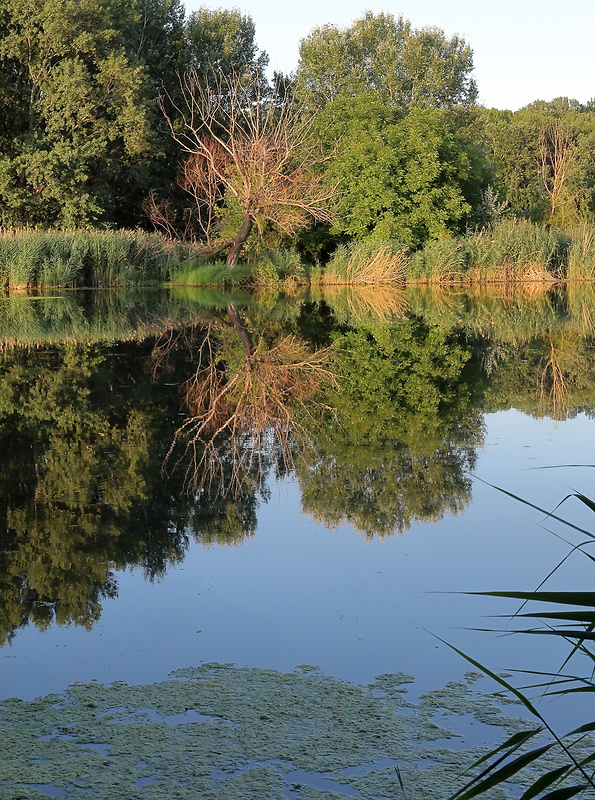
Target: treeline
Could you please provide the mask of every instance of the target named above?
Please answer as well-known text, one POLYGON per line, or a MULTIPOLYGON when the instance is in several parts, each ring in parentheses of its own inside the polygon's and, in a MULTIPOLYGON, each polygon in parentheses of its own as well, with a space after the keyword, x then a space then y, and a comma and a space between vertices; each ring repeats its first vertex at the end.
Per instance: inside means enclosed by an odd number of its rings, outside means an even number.
POLYGON ((234 261, 245 246, 293 244, 314 261, 347 241, 395 241, 414 249, 428 241, 484 228, 506 216, 561 226, 595 219, 595 101, 584 105, 566 98, 534 103, 516 113, 478 107, 471 47, 462 39, 435 28, 414 29, 403 17, 367 12, 347 29, 325 24, 302 41, 296 74, 266 79, 268 57, 257 48, 255 27, 250 17, 237 10, 201 9, 187 16, 180 0, 4 0, 0 6, 0 226, 154 228, 216 250, 232 246, 234 261), (247 176, 262 175, 245 198, 238 189, 240 172, 245 186, 247 176), (274 159, 290 143, 293 159, 274 159), (272 124, 277 119, 286 127, 283 135, 272 124))

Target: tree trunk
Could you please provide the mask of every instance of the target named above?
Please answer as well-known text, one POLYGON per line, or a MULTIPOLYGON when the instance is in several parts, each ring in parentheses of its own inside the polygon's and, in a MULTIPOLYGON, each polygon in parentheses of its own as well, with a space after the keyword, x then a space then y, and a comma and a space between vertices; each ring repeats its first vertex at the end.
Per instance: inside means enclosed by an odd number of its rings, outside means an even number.
POLYGON ((249 216, 245 216, 243 220, 242 225, 235 238, 227 254, 226 265, 230 269, 234 267, 243 248, 249 236, 254 224, 253 218, 249 216))
POLYGON ((249 358, 253 351, 253 346, 252 339, 248 330, 242 323, 237 307, 232 303, 227 304, 227 312, 234 329, 242 341, 245 357, 249 358))
POLYGON ((199 256, 207 258, 218 254, 224 250, 230 247, 234 242, 234 240, 229 240, 224 242, 220 242, 214 245, 199 245, 196 250, 199 256))

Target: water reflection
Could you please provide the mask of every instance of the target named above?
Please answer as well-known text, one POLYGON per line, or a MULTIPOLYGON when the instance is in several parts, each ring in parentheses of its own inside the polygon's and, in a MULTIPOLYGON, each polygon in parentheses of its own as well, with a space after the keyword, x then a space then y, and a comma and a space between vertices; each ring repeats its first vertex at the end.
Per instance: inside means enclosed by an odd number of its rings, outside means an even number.
MULTIPOLYGON (((182 394, 189 416, 176 433, 176 439, 168 454, 168 462, 181 450, 178 463, 186 461, 186 479, 196 494, 207 488, 212 494, 223 497, 240 495, 246 484, 255 483, 262 487, 267 474, 273 465, 278 475, 293 468, 294 450, 306 435, 305 425, 316 417, 328 387, 337 385, 337 376, 333 370, 331 348, 316 349, 283 326, 270 324, 256 316, 240 312, 234 303, 228 303, 224 317, 212 318, 198 333, 194 330, 194 341, 185 337, 196 365, 190 377, 181 384, 182 394)), ((171 337, 165 344, 157 344, 157 364, 167 358, 167 352, 173 341, 171 337)))
MULTIPOLYGON (((442 293, 431 302, 421 293, 377 299, 337 296, 322 302, 241 305, 233 299, 220 307, 160 306, 151 319, 145 316, 138 334, 90 344, 88 339, 20 346, 8 339, 0 355, 0 438, 4 460, 0 483, 0 642, 6 642, 31 621, 41 629, 54 623, 92 626, 99 617, 103 600, 117 594, 116 572, 132 564, 154 580, 183 558, 191 538, 206 544, 236 544, 256 532, 258 504, 266 500, 270 477, 293 473, 299 483, 304 511, 330 528, 346 521, 367 537, 401 534, 417 521, 430 521, 463 511, 471 499, 469 474, 482 443, 485 412, 514 407, 531 414, 560 418, 595 409, 589 294, 569 293, 495 300, 442 293)), ((120 299, 110 307, 122 310, 120 299)))

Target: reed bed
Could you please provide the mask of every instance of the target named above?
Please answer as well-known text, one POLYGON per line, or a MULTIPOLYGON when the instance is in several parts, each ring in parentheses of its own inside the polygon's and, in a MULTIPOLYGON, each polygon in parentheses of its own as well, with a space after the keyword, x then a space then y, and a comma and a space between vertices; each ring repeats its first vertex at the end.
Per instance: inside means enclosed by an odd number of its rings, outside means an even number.
POLYGON ((587 225, 558 229, 550 228, 523 220, 506 220, 493 227, 457 238, 428 241, 420 250, 410 253, 397 242, 362 242, 339 246, 323 271, 321 280, 325 283, 369 283, 404 282, 412 284, 458 284, 467 285, 521 283, 534 286, 534 292, 539 293, 538 285, 563 280, 595 280, 595 227, 587 225))
POLYGON ((408 261, 407 250, 401 244, 393 242, 357 242, 346 245, 341 245, 337 248, 321 276, 321 282, 326 283, 346 284, 358 283, 367 284, 404 283, 408 261))
POLYGON ((571 229, 572 243, 568 256, 567 278, 570 280, 595 280, 595 226, 583 225, 571 229))
POLYGON ((339 245, 326 265, 308 269, 294 249, 265 250, 230 270, 221 262, 208 262, 198 256, 194 247, 141 231, 0 229, 0 286, 10 290, 27 287, 109 287, 160 284, 231 287, 246 284, 254 287, 307 284, 346 285, 458 284, 467 286, 523 283, 539 293, 538 285, 561 280, 578 281, 595 280, 595 225, 586 225, 555 229, 520 220, 506 220, 492 227, 460 237, 427 242, 421 250, 410 252, 398 242, 355 242, 339 245))
POLYGON ((462 240, 454 239, 428 241, 423 249, 412 254, 409 259, 406 268, 406 277, 408 282, 427 283, 453 283, 465 280, 468 270, 468 254, 466 246, 462 240))
POLYGON ((171 270, 167 283, 173 286, 200 287, 220 287, 237 286, 247 283, 250 277, 250 268, 244 264, 238 264, 232 271, 223 263, 206 262, 199 259, 194 259, 187 263, 171 270))
POLYGON ((158 234, 151 234, 140 231, 110 230, 42 230, 26 229, 0 229, 0 284, 6 288, 33 287, 87 287, 134 286, 165 282, 171 273, 194 256, 191 247, 170 241, 158 234))
POLYGON ((533 281, 558 279, 565 277, 571 240, 570 232, 552 229, 523 220, 511 220, 503 222, 496 226, 468 236, 464 238, 468 261, 471 281, 533 281))

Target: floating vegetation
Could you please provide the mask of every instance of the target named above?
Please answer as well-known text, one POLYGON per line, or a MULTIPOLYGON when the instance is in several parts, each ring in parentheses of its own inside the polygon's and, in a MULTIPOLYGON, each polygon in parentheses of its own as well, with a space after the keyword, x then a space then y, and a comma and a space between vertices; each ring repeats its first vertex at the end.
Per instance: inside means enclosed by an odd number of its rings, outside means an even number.
MULTIPOLYGON (((368 686, 355 685, 326 676, 313 667, 303 666, 290 673, 206 663, 201 667, 176 670, 165 682, 144 686, 118 682, 107 686, 95 683, 74 686, 64 693, 29 702, 13 698, 0 702, 0 724, 3 740, 3 766, 0 793, 7 800, 38 798, 46 796, 123 800, 163 798, 237 800, 275 800, 292 796, 301 800, 338 800, 347 796, 361 798, 402 797, 395 766, 413 798, 442 798, 454 785, 456 777, 487 748, 466 749, 465 737, 453 730, 473 714, 475 735, 492 742, 504 729, 508 735, 528 727, 527 721, 505 717, 494 699, 472 687, 477 673, 422 696, 416 705, 407 700, 405 686, 413 679, 403 674, 383 674, 368 686)), ((490 798, 507 797, 500 788, 490 798)))

